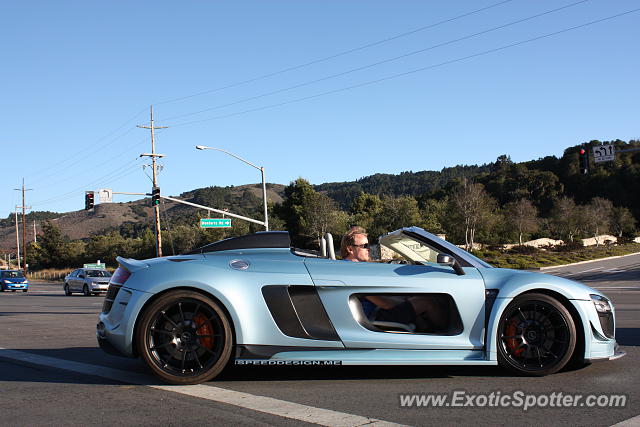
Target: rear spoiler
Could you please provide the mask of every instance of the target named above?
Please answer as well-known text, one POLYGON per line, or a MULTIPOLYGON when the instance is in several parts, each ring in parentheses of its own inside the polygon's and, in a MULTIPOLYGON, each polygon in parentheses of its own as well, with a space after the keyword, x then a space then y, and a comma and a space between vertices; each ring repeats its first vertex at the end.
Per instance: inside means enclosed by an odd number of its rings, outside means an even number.
POLYGON ((148 266, 145 262, 129 258, 124 258, 117 256, 116 260, 120 266, 124 268, 131 273, 144 268, 148 268, 148 266))

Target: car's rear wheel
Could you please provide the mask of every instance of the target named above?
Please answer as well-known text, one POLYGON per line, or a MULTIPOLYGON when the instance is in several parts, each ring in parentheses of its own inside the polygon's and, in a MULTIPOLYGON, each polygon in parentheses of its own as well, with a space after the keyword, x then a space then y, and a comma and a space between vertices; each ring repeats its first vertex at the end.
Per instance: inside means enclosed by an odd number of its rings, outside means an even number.
POLYGON ((24 288, 23 293, 25 293, 29 290, 25 289, 24 288))
POLYGON ((69 287, 69 285, 65 283, 64 288, 64 292, 66 296, 70 296, 71 294, 69 287))
POLYGON ((88 286, 85 284, 83 287, 83 295, 85 296, 89 296, 90 294, 88 286))
POLYGON ((174 384, 195 384, 210 380, 220 373, 226 366, 231 356, 232 344, 232 334, 229 321, 220 306, 210 298, 194 291, 179 290, 168 293, 155 300, 143 313, 136 334, 136 345, 144 360, 154 373, 166 382, 174 384))
POLYGON ((541 376, 555 373, 564 367, 570 359, 576 346, 576 329, 574 321, 568 310, 557 300, 547 295, 531 293, 522 295, 514 299, 507 307, 501 317, 498 329, 498 362, 504 367, 520 375, 541 376))

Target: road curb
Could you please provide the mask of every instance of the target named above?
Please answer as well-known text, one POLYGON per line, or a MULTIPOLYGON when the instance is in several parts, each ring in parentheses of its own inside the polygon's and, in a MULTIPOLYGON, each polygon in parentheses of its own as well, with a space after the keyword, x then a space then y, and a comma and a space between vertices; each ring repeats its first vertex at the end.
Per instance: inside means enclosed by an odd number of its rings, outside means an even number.
POLYGON ((636 255, 640 255, 640 252, 636 252, 634 253, 626 254, 624 255, 614 256, 603 258, 582 261, 573 263, 557 265, 553 266, 539 267, 531 270, 541 271, 556 268, 584 264, 595 262, 626 257, 636 255))

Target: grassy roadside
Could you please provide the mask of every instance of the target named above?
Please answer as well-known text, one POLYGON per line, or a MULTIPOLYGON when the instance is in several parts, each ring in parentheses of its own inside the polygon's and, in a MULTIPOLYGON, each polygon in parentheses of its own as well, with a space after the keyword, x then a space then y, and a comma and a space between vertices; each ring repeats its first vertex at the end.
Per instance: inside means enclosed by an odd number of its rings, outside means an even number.
POLYGON ((563 249, 540 249, 525 247, 512 249, 507 251, 491 250, 484 250, 474 251, 474 254, 489 263, 495 267, 522 269, 527 269, 539 267, 555 266, 590 260, 594 260, 613 256, 617 256, 640 252, 640 244, 636 243, 594 247, 572 248, 571 250, 563 249))

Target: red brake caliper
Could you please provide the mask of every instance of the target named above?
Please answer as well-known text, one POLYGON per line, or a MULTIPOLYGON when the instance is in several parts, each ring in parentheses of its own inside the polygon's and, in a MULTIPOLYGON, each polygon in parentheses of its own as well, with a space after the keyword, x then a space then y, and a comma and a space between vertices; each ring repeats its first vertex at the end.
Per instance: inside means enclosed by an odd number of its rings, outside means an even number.
POLYGON ((204 314, 199 314, 194 317, 193 321, 197 325, 203 324, 195 331, 199 335, 209 335, 208 337, 198 338, 202 346, 209 348, 213 348, 213 339, 210 335, 213 335, 213 329, 211 323, 209 322, 204 314))
MULTIPOLYGON (((519 344, 518 339, 514 338, 506 339, 506 345, 512 355, 519 356, 524 352, 524 348, 518 348, 519 344)), ((510 320, 505 330, 505 336, 515 336, 517 329, 517 319, 513 318, 514 319, 510 320)))

